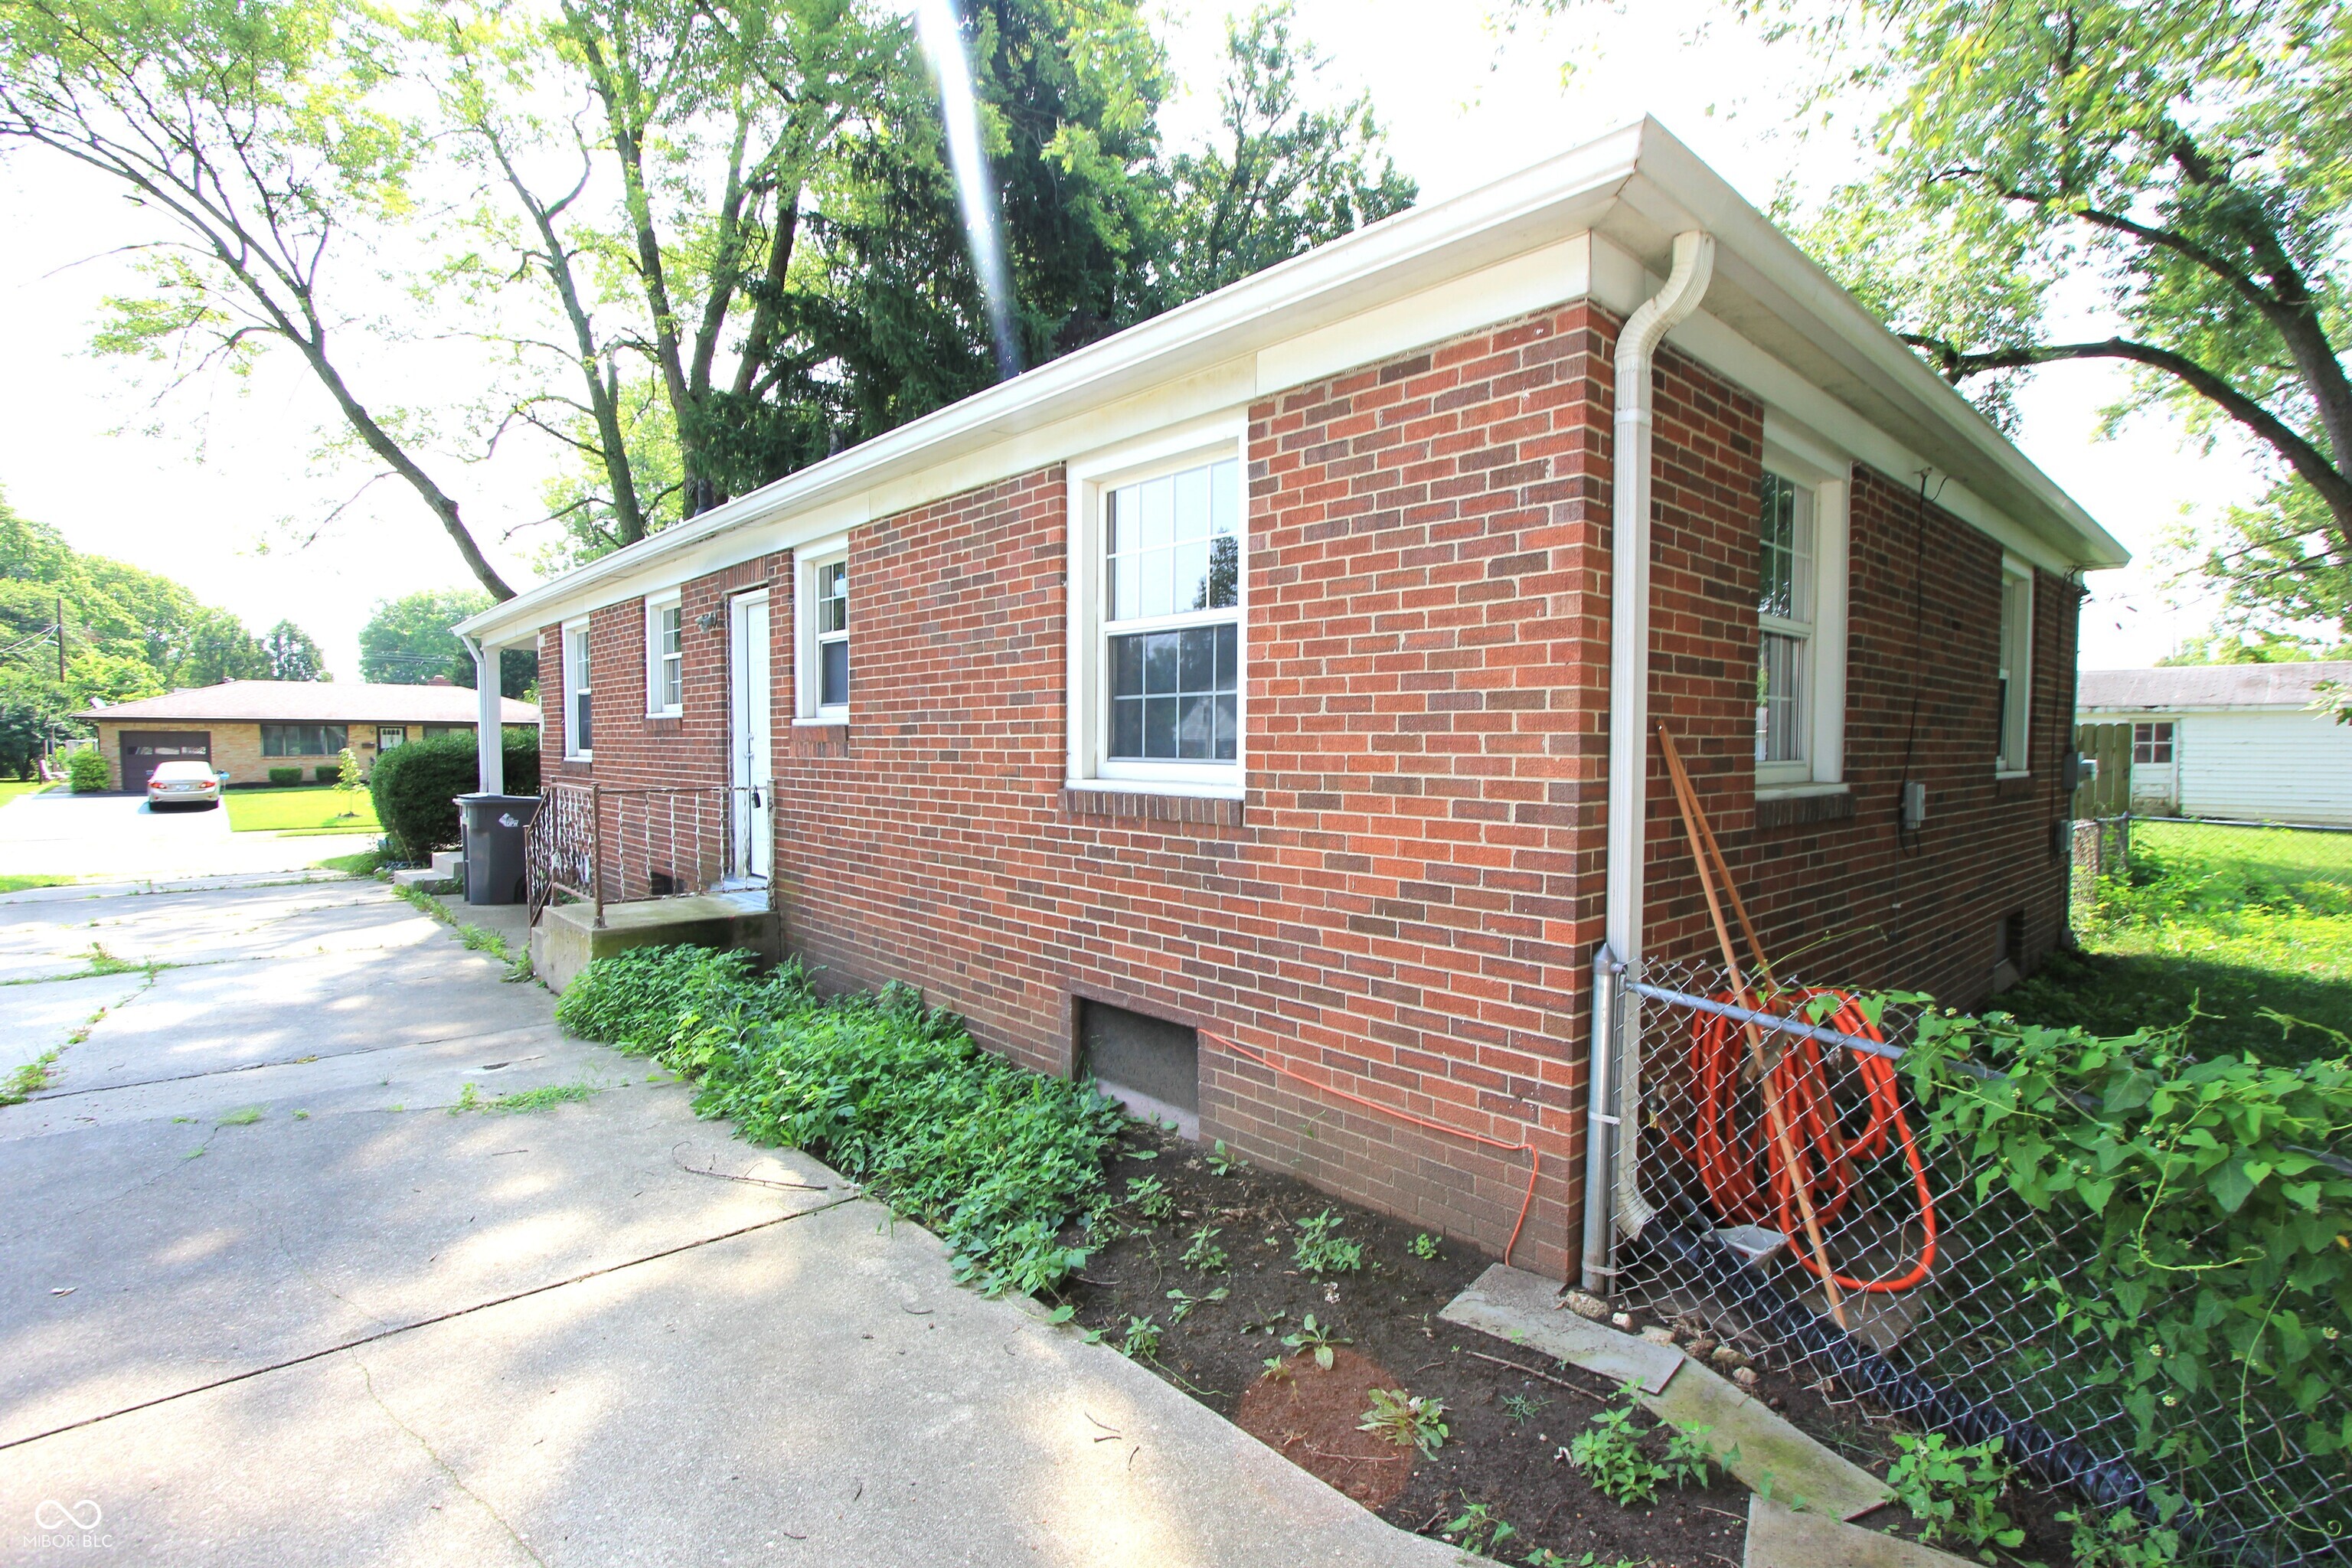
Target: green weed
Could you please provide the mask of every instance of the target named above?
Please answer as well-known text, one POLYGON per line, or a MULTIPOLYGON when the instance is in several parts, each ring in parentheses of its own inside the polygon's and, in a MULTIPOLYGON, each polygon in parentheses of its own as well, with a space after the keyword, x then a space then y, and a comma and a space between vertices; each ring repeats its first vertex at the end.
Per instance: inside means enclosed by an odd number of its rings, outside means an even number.
POLYGON ((1164 1221, 1173 1217, 1175 1211, 1175 1200, 1157 1177, 1144 1176, 1129 1179, 1125 1203, 1149 1220, 1164 1221))
POLYGON ((1574 1436, 1565 1451, 1570 1462, 1598 1492, 1624 1508, 1654 1501, 1661 1486, 1709 1485, 1711 1467, 1717 1462, 1704 1442, 1708 1429, 1664 1426, 1664 1458, 1654 1458, 1643 1447, 1644 1433, 1634 1425, 1640 1393, 1638 1385, 1629 1383, 1622 1387, 1616 1401, 1593 1416, 1585 1430, 1574 1436))
POLYGON ((1122 1352, 1131 1358, 1150 1359, 1156 1357, 1160 1346, 1162 1331, 1154 1319, 1131 1316, 1128 1319, 1120 1347, 1122 1352))
POLYGON ((1433 1397, 1406 1395, 1403 1390, 1374 1389, 1369 1391, 1372 1407, 1364 1412, 1358 1425, 1360 1430, 1370 1432, 1400 1447, 1415 1447, 1426 1457, 1434 1457, 1450 1435, 1443 1402, 1433 1397))
POLYGON ((1228 1258, 1225 1249, 1214 1244, 1214 1238, 1223 1233, 1219 1228, 1203 1226, 1188 1238, 1188 1246, 1180 1259, 1182 1263, 1203 1273, 1222 1273, 1228 1268, 1228 1258))
POLYGON ((252 1125, 264 1118, 264 1110, 258 1107, 247 1107, 229 1112, 219 1119, 215 1125, 222 1127, 252 1125))
POLYGON ((54 1047, 42 1055, 20 1065, 0 1082, 0 1106, 18 1105, 47 1087, 51 1079, 51 1069, 60 1055, 60 1049, 54 1047))
POLYGON ((486 1102, 483 1109, 499 1113, 530 1113, 549 1110, 559 1104, 586 1101, 601 1091, 600 1086, 583 1082, 549 1085, 498 1097, 486 1102))
MULTIPOLYGON (((1998 1506, 2014 1469, 2001 1456, 2001 1439, 1995 1437, 1972 1445, 1954 1446, 1940 1433, 1895 1435, 1894 1441, 1899 1451, 1885 1478, 1895 1500, 1919 1521, 1921 1541, 1933 1543, 1948 1535, 1966 1545, 2013 1548, 2022 1543, 2024 1535, 1998 1506)), ((1991 1552, 1982 1552, 1985 1562, 1994 1561, 1991 1552)))
POLYGON ((2151 1489, 2159 1521, 2150 1526, 2127 1509, 2117 1508, 2103 1516, 2081 1510, 2060 1511, 2056 1521, 2071 1526, 2070 1554, 2076 1568, 2177 1568, 2181 1561, 2180 1534, 2169 1525, 2183 1505, 2179 1496, 2161 1487, 2151 1489))
POLYGON ((1194 1297, 1180 1288, 1168 1290, 1165 1296, 1173 1305, 1171 1310, 1171 1326, 1181 1323, 1193 1308, 1203 1303, 1224 1300, 1230 1293, 1227 1288, 1220 1286, 1202 1296, 1194 1297))
POLYGON ((1442 1527, 1443 1538, 1461 1547, 1465 1552, 1491 1557, 1496 1549, 1518 1531, 1515 1527, 1493 1514, 1487 1504, 1469 1502, 1467 1493, 1463 1493, 1465 1507, 1460 1514, 1442 1527))
POLYGON ((483 1103, 476 1084, 469 1082, 463 1085, 457 1100, 449 1107, 448 1113, 454 1116, 480 1109, 483 1103))
POLYGON ((646 1054, 698 1085, 697 1113, 734 1119, 748 1140, 803 1147, 941 1236, 954 1255, 956 1275, 987 1291, 1036 1292, 1057 1285, 1087 1255, 1060 1238, 1071 1223, 1108 1208, 1103 1166, 1123 1123, 1118 1105, 1088 1086, 1028 1072, 981 1049, 952 1014, 929 1008, 908 987, 820 1002, 794 966, 755 979, 748 955, 688 948, 641 949, 592 963, 558 1001, 557 1018, 575 1034, 646 1054))
POLYGON ((1513 1394, 1503 1396, 1499 1403, 1507 1418, 1516 1423, 1523 1424, 1534 1418, 1544 1407, 1542 1402, 1524 1394, 1513 1394))
POLYGON ((1310 1352, 1318 1367, 1328 1372, 1335 1363, 1335 1345, 1352 1343, 1350 1339, 1333 1336, 1318 1325, 1314 1313, 1310 1312, 1304 1317, 1300 1329, 1282 1337, 1282 1342, 1295 1352, 1310 1352))
POLYGON ((1214 1141, 1213 1148, 1204 1157, 1207 1167, 1213 1174, 1221 1177, 1229 1176, 1241 1167, 1241 1163, 1230 1155, 1223 1140, 1214 1141))
POLYGON ((1414 1258, 1425 1260, 1433 1259, 1437 1256, 1439 1246, 1438 1239, 1426 1233, 1417 1234, 1407 1248, 1414 1258))
POLYGON ((1328 1210, 1319 1214, 1296 1222, 1299 1234, 1293 1251, 1293 1261, 1310 1275, 1352 1272, 1362 1268, 1363 1245, 1337 1234, 1345 1220, 1328 1210))

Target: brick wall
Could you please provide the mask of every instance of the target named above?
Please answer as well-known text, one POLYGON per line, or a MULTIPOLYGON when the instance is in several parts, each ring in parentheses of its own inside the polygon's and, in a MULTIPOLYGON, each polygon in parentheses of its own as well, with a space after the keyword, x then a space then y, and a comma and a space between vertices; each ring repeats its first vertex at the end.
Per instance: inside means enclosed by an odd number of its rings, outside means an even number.
MULTIPOLYGON (((779 875, 791 947, 829 988, 904 980, 966 1016, 982 1042, 1044 1072, 1069 1071, 1077 1001, 1098 999, 1217 1031, 1253 1054, 1202 1047, 1202 1133, 1340 1194, 1498 1252, 1514 1227, 1530 1168, 1522 1140, 1542 1151, 1545 1173, 1516 1260, 1558 1274, 1574 1266, 1590 959, 1601 933, 1606 774, 1611 317, 1577 304, 1286 393, 1250 411, 1249 798, 1241 805, 1065 792, 1065 476, 1048 467, 857 529, 851 537, 853 721, 794 727, 789 562, 774 556, 687 585, 687 716, 645 718, 643 609, 633 601, 594 614, 596 779, 612 785, 726 779, 727 623, 694 624, 746 586, 771 587, 779 875)), ((1919 513, 1902 486, 1863 469, 1855 474, 1847 754, 1854 810, 1842 821, 1760 821, 1751 779, 1760 410, 1752 397, 1670 352, 1659 372, 1654 711, 1675 724, 1749 902, 1776 948, 1838 933, 1801 967, 1864 983, 1934 984, 1959 1001, 1981 992, 1999 914, 2022 904, 2036 950, 2054 937, 2064 880, 2046 845, 2060 804, 2049 767, 2070 713, 2074 598, 2063 583, 2038 584, 2032 779, 1995 784, 1990 766, 1999 549, 1928 507, 1922 652, 1911 644, 1919 513), (1930 786, 1930 822, 1915 856, 1897 851, 1893 807, 1913 690, 1922 699, 1911 772, 1930 786)), ((1670 954, 1696 952, 1705 920, 1654 754, 1650 811, 1650 942, 1670 954)), ((541 650, 549 778, 591 776, 562 761, 562 659, 552 627, 541 650)), ((641 892, 644 845, 623 845, 614 871, 641 892)))
MULTIPOLYGON (((107 762, 110 790, 122 789, 121 733, 209 735, 210 759, 215 772, 226 772, 232 785, 266 784, 270 767, 299 767, 306 783, 313 782, 318 766, 339 763, 340 752, 294 757, 262 755, 259 726, 257 721, 98 721, 99 748, 107 762)), ((373 723, 347 724, 347 742, 365 768, 373 765, 377 731, 373 723)))
MULTIPOLYGON (((2053 847, 2053 824, 2068 813, 2054 762, 2071 736, 2077 593, 2066 580, 2037 573, 2027 778, 1995 779, 2001 547, 1900 481, 1857 464, 1852 478, 1845 767, 1852 799, 1759 805, 1752 785, 1759 564, 1755 493, 1761 456, 1762 410, 1751 397, 1670 351, 1658 369, 1653 720, 1669 722, 1768 952, 1807 978, 1857 987, 1916 987, 1966 1007, 1988 995, 2001 919, 2024 911, 2026 966, 2058 942, 2065 920, 2066 865, 2053 847), (1906 776, 1927 786, 1926 827, 1897 841, 1899 791, 1906 776)), ((1646 946, 1654 958, 1713 960, 1717 948, 1655 742, 1649 795, 1646 946)))

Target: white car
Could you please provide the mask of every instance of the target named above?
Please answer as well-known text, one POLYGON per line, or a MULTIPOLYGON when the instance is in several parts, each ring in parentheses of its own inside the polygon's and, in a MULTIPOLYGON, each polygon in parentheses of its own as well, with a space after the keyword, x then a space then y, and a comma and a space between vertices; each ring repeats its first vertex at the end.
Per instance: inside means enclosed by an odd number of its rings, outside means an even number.
POLYGON ((155 768, 147 784, 147 799, 152 811, 169 806, 216 807, 220 800, 219 779, 205 761, 183 761, 163 762, 155 768))

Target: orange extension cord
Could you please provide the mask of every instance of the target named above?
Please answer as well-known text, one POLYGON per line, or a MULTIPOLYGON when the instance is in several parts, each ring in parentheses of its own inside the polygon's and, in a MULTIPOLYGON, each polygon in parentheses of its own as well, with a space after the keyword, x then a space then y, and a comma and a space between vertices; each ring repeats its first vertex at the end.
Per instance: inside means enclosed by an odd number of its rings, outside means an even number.
MULTIPOLYGON (((1748 1054, 1737 1023, 1719 1015, 1703 1015, 1693 1024, 1690 1069, 1695 1123, 1688 1140, 1668 1131, 1667 1143, 1695 1165, 1713 1205, 1727 1224, 1770 1222, 1783 1235, 1797 1232, 1797 1184, 1804 1182, 1820 1221, 1826 1226, 1855 1194, 1854 1162, 1882 1158, 1898 1142, 1912 1172, 1920 1211, 1924 1242, 1916 1266, 1898 1277, 1865 1281, 1831 1271, 1837 1287, 1849 1291, 1891 1295, 1914 1289, 1929 1278, 1936 1258, 1937 1218, 1924 1167, 1900 1104, 1894 1067, 1887 1058, 1857 1050, 1855 1065, 1866 1092, 1866 1113, 1859 1135, 1844 1137, 1817 1040, 1798 1036, 1769 1069, 1771 1085, 1788 1125, 1796 1169, 1781 1160, 1760 1111, 1741 1104, 1740 1077, 1748 1054), (1814 1175, 1808 1156, 1821 1167, 1814 1175)), ((1774 997, 1772 1009, 1795 1016, 1813 997, 1829 996, 1840 1004, 1827 1026, 1873 1041, 1883 1039, 1852 994, 1833 990, 1798 990, 1774 997)), ((1790 1255, 1817 1278, 1822 1269, 1799 1248, 1790 1255)), ((1730 1005, 1759 1006, 1749 997, 1725 995, 1715 998, 1730 1005)))
POLYGON ((1527 1152, 1532 1157, 1527 1188, 1513 1230, 1502 1255, 1502 1262, 1507 1266, 1529 1213, 1541 1167, 1540 1152, 1524 1140, 1514 1143, 1451 1126, 1395 1109, 1314 1079, 1227 1037, 1202 1029, 1198 1036, 1238 1056, 1326 1094, 1342 1099, 1390 1118, 1503 1151, 1527 1152))

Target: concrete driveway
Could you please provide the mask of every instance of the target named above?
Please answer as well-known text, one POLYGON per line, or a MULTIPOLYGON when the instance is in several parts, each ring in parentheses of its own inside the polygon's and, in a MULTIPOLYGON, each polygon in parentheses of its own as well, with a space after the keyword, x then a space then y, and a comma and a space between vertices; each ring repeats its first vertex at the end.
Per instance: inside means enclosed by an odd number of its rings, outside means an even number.
POLYGON ((0 900, 0 1067, 57 1047, 52 1086, 0 1114, 0 1561, 16 1563, 645 1563, 1442 1564, 1451 1550, 1394 1531, 1115 1352, 1049 1326, 1027 1303, 984 1300, 951 1284, 940 1247, 808 1158, 752 1149, 691 1115, 685 1089, 649 1079, 646 1064, 559 1035, 547 996, 368 881, 236 890, 0 900), (473 1100, 556 1086, 583 1097, 532 1111, 459 1110, 473 1100))
POLYGON ((21 796, 0 808, 0 873, 58 875, 101 880, 163 879, 293 870, 369 847, 374 840, 366 835, 283 836, 266 832, 233 833, 226 808, 152 811, 143 796, 102 794, 77 795, 59 790, 21 796))

